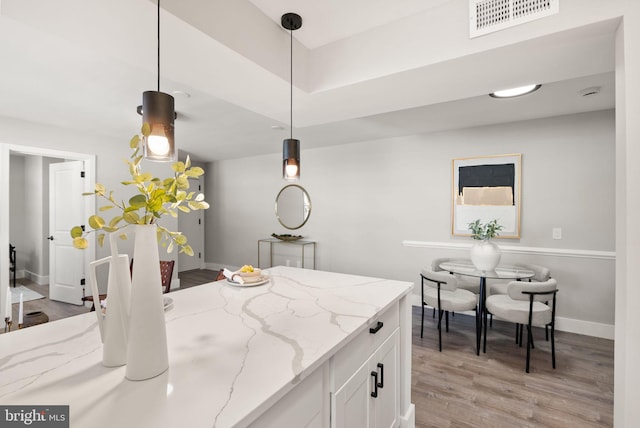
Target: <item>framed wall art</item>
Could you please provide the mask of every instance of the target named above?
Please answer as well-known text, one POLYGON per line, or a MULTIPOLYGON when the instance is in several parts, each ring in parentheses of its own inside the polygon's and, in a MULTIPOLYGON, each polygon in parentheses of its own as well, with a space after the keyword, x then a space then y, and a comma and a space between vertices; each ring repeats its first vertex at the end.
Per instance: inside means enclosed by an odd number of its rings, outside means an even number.
POLYGON ((520 238, 521 176, 521 154, 500 155, 453 159, 452 164, 453 189, 452 194, 452 236, 470 236, 472 232, 468 228, 468 224, 480 218, 483 223, 496 219, 503 228, 500 232, 500 238, 520 238))

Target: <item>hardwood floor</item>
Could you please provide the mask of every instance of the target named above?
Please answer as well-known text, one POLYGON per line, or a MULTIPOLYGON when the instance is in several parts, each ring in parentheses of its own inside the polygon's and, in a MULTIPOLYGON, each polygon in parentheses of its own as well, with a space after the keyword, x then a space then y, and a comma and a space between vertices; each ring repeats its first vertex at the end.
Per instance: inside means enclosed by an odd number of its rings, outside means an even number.
MULTIPOLYGON (((22 285, 45 296, 44 299, 31 300, 23 303, 23 309, 25 314, 30 312, 41 311, 45 313, 49 317, 49 321, 53 321, 87 312, 90 310, 82 306, 75 305, 54 301, 49 299, 49 285, 39 285, 25 278, 16 279, 16 286, 22 285)), ((12 318, 14 322, 12 330, 17 328, 19 306, 17 303, 12 305, 12 318)), ((0 328, 0 333, 4 331, 0 328)))
POLYGON ((438 353, 437 323, 431 316, 431 309, 425 315, 424 339, 420 339, 420 308, 415 306, 413 314, 413 342, 412 399, 416 406, 416 427, 506 427, 613 427, 613 341, 556 331, 556 370, 551 367, 550 343, 544 341, 544 329, 534 329, 535 348, 532 352, 530 374, 525 373, 526 347, 519 348, 515 343, 515 326, 510 323, 495 321, 487 336, 487 354, 475 355, 475 322, 473 316, 458 314, 450 320, 450 328, 448 334, 443 330, 443 351, 438 353))
MULTIPOLYGON (((519 348, 515 343, 515 327, 509 323, 495 321, 487 336, 487 354, 475 355, 475 322, 473 317, 460 314, 450 318, 450 332, 443 332, 443 352, 437 352, 438 338, 436 324, 429 310, 425 316, 424 338, 420 338, 420 307, 414 307, 413 315, 412 400, 416 406, 416 428, 468 427, 472 428, 556 427, 561 428, 584 427, 613 427, 613 341, 563 332, 556 332, 556 349, 557 369, 551 369, 550 343, 544 340, 544 330, 538 329, 534 332, 536 348, 532 352, 530 374, 524 373, 526 348, 519 348)), ((25 302, 25 311, 43 310, 53 320, 86 312, 87 308, 42 299, 25 302)), ((182 289, 214 281, 217 271, 193 270, 179 273, 182 289)), ((48 288, 21 280, 24 285, 48 296, 48 288)), ((17 319, 17 303, 13 315, 17 319)))

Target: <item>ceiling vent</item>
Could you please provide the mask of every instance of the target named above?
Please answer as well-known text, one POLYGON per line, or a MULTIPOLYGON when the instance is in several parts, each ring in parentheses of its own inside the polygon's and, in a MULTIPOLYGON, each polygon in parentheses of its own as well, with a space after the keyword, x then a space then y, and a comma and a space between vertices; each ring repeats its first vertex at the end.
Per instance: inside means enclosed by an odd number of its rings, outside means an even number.
POLYGON ((538 19, 558 13, 559 9, 559 0, 469 0, 470 34, 470 38, 476 37, 538 19))

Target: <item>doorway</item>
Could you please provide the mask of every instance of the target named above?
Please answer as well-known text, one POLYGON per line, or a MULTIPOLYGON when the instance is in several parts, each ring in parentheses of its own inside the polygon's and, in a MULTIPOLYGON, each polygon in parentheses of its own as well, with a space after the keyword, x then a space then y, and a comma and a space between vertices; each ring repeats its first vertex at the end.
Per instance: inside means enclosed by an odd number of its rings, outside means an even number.
MULTIPOLYGON (((16 199, 17 188, 12 193, 12 176, 15 172, 17 166, 12 168, 12 155, 14 161, 19 157, 25 159, 25 162, 39 163, 32 160, 37 159, 47 159, 47 163, 53 163, 71 161, 78 161, 82 162, 84 173, 82 192, 90 192, 94 189, 95 177, 95 155, 91 155, 34 147, 0 144, 0 260, 8 260, 10 237, 16 237, 11 232, 12 225, 11 204, 20 199, 20 193, 16 199)), ((35 241, 42 242, 42 250, 37 262, 40 267, 48 265, 48 251, 49 241, 45 238, 49 237, 49 215, 44 216, 44 211, 49 211, 43 209, 37 224, 43 225, 35 230, 35 241)), ((8 262, 0 264, 0 319, 4 328, 4 319, 7 311, 8 287, 10 287, 8 262)), ((95 244, 90 243, 90 247, 82 252, 81 263, 83 272, 88 263, 95 258, 95 244)), ((88 218, 94 208, 92 198, 84 198, 81 209, 83 218, 88 218)), ((22 190, 21 200, 35 197, 31 194, 33 188, 29 185, 22 190)), ((49 189, 45 188, 39 192, 40 198, 46 199, 41 206, 48 205, 49 189)), ((51 282, 52 273, 49 269, 47 278, 43 275, 35 276, 35 280, 51 282)), ((40 272, 46 272, 45 268, 38 268, 40 272)), ((42 173, 48 175, 48 169, 42 173)), ((30 221, 26 226, 31 227, 30 221)))

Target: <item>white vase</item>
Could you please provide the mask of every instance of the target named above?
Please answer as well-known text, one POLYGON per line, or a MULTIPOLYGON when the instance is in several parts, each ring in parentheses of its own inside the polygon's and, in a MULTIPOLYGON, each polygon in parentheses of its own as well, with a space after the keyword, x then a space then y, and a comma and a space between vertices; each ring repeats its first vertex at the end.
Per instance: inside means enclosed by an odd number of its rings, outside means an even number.
POLYGON ((127 356, 126 378, 130 380, 143 380, 155 377, 168 369, 168 355, 165 320, 161 282, 157 237, 157 226, 153 225, 138 225, 134 226, 135 237, 134 244, 133 266, 127 356))
POLYGON ((472 247, 470 255, 473 264, 479 271, 493 271, 500 261, 501 255, 499 247, 489 240, 477 241, 472 247))
POLYGON ((90 263, 90 273, 89 278, 101 337, 103 344, 103 353, 102 364, 107 367, 123 366, 126 362, 128 319, 128 310, 130 295, 131 281, 129 271, 129 259, 127 254, 119 255, 115 240, 110 235, 111 256, 95 261, 90 263), (96 268, 105 263, 109 263, 107 290, 107 312, 102 314, 96 273, 96 268))

